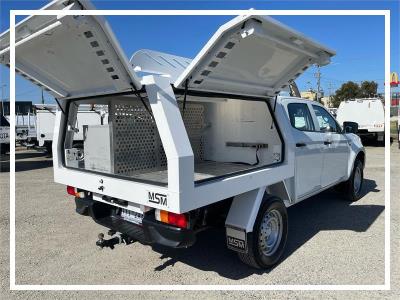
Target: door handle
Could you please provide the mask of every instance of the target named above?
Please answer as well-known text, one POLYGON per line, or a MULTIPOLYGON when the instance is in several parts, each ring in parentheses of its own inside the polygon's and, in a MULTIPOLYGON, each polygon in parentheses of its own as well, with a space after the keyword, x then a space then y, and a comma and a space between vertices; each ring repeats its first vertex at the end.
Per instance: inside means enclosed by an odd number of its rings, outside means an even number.
POLYGON ((296 143, 296 147, 305 147, 306 145, 306 143, 296 143))
POLYGON ((324 145, 330 145, 333 143, 330 141, 324 141, 324 145))

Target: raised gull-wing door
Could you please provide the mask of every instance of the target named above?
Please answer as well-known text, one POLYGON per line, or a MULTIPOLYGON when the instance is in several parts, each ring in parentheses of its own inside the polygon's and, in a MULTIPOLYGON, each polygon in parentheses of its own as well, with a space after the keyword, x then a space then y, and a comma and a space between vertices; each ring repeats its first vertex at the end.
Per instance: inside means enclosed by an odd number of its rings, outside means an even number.
POLYGON ((288 85, 290 81, 295 79, 312 64, 325 65, 330 62, 330 58, 335 52, 307 38, 303 35, 269 17, 248 15, 246 16, 239 16, 221 26, 190 64, 173 84, 177 88, 200 91, 262 97, 270 97, 277 94, 288 85))
MULTIPOLYGON (((16 72, 40 87, 46 90, 57 98, 90 96, 108 93, 122 92, 141 88, 140 80, 135 73, 108 24, 102 16, 68 15, 35 15, 27 18, 17 24, 15 30, 16 72)), ((43 7, 42 10, 79 10, 94 9, 90 2, 86 1, 56 0, 43 7)), ((10 32, 7 31, 0 35, 0 62, 9 66, 10 40, 10 32)))

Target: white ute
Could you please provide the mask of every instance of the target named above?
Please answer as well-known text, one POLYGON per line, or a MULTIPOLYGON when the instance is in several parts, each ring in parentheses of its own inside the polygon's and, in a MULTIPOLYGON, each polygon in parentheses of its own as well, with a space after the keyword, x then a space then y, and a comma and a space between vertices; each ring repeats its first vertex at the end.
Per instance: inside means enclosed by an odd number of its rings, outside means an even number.
MULTIPOLYGON (((140 50, 128 61, 103 17, 96 16, 33 16, 19 23, 16 29, 16 68, 18 72, 52 93, 61 104, 56 116, 53 152, 55 181, 68 186, 68 193, 74 195, 78 214, 91 216, 94 221, 110 229, 109 233, 127 242, 137 240, 145 244, 160 244, 172 247, 188 247, 194 244, 197 232, 222 223, 226 227, 227 247, 238 252, 242 261, 256 268, 269 268, 278 262, 284 251, 288 229, 288 217, 286 208, 333 186, 342 185, 344 196, 353 202, 361 197, 365 152, 359 139, 353 132, 356 124, 349 123, 345 133, 332 116, 318 103, 298 98, 276 96, 312 64, 327 65, 334 52, 271 18, 251 15, 237 17, 221 26, 193 60, 149 50, 140 50), (83 147, 73 147, 74 136, 82 132, 76 121, 77 112, 82 105, 91 105, 94 110, 107 112, 100 125, 83 124, 83 147)), ((88 2, 56 0, 43 9, 79 10, 93 8, 88 2)), ((8 31, 1 36, 1 59, 6 65, 9 59, 8 31)), ((107 246, 108 242, 101 233, 98 246, 107 246)))

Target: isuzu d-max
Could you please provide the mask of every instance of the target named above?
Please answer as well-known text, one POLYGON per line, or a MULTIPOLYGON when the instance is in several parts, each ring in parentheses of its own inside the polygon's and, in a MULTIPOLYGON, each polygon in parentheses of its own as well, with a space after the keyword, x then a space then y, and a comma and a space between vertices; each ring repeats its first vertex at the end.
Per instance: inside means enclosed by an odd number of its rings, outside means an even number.
MULTIPOLYGON (((331 187, 338 186, 343 192, 343 197, 353 202, 361 197, 365 152, 359 138, 355 134, 358 125, 347 121, 342 128, 323 106, 315 102, 292 97, 282 97, 278 94, 313 64, 327 65, 335 52, 271 18, 258 15, 253 11, 233 19, 220 27, 194 59, 147 50, 139 50, 128 60, 104 18, 85 14, 63 15, 60 11, 94 9, 88 1, 57 0, 44 7, 50 15, 29 17, 16 26, 15 67, 17 72, 56 97, 59 107, 56 114, 53 145, 54 181, 64 185, 75 200, 77 213, 88 216, 109 230, 110 235, 128 243, 137 240, 145 244, 160 244, 171 247, 189 247, 195 243, 197 233, 213 226, 226 226, 226 247, 238 252, 242 261, 256 268, 269 268, 278 262, 284 251, 288 230, 288 217, 286 208, 331 187), (98 124, 79 124, 77 115, 80 108, 88 105, 99 114, 98 124), (73 142, 76 135, 83 135, 83 143, 77 145, 73 142)), ((0 59, 3 64, 10 64, 9 31, 1 35, 0 59)), ((106 246, 107 240, 100 234, 98 246, 106 246)))

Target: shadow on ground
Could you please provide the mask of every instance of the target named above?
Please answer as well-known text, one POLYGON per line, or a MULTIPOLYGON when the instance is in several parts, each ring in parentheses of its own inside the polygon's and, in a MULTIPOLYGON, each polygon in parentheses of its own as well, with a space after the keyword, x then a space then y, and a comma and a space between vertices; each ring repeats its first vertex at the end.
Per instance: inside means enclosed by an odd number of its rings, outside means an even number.
MULTIPOLYGON (((377 205, 352 205, 341 198, 341 195, 331 190, 329 190, 310 198, 288 209, 289 219, 289 236, 285 252, 282 261, 289 257, 298 249, 313 237, 321 231, 344 230, 351 230, 357 232, 365 232, 383 211, 385 206, 377 205)), ((160 259, 170 258, 155 268, 155 271, 162 271, 173 266, 178 261, 204 271, 213 271, 224 277, 235 280, 242 279, 254 274, 261 274, 270 272, 272 270, 258 270, 248 267, 240 262, 235 252, 228 250, 225 245, 225 232, 223 228, 220 229, 212 229, 198 234, 196 244, 190 248, 186 249, 173 249, 160 246, 153 246, 153 249, 161 254, 160 259)), ((375 181, 366 179, 363 189, 364 194, 379 192, 376 186, 375 181)))
MULTIPOLYGON (((27 171, 45 168, 52 167, 53 163, 51 157, 48 156, 46 152, 24 152, 20 153, 16 152, 16 159, 15 168, 16 172, 27 171)), ((1 155, 0 162, 0 172, 10 172, 10 154, 1 155)))
MULTIPOLYGON (((331 190, 329 190, 299 203, 288 209, 289 219, 289 236, 282 262, 321 231, 344 230, 350 230, 356 232, 366 232, 385 208, 381 205, 353 205, 343 200, 341 195, 331 190)), ((261 274, 270 272, 272 270, 257 270, 249 267, 240 262, 235 252, 228 250, 225 245, 225 228, 216 228, 199 233, 195 245, 187 249, 175 249, 159 246, 153 246, 154 250, 160 253, 160 259, 166 260, 155 267, 155 271, 162 271, 172 267, 178 261, 200 270, 215 272, 226 278, 237 280, 245 278, 254 274, 261 274)), ((46 157, 46 153, 41 152, 33 153, 16 153, 16 172, 52 167, 52 162, 51 158, 46 157)), ((380 192, 374 180, 364 179, 363 194, 380 192)), ((9 172, 9 155, 1 157, 0 167, 2 172, 9 172)))
MULTIPOLYGON (((364 146, 381 147, 385 147, 385 143, 383 142, 381 142, 371 139, 364 138, 363 137, 362 142, 364 146)), ((395 138, 394 140, 392 136, 390 139, 390 143, 391 145, 394 141, 395 143, 395 138)))

